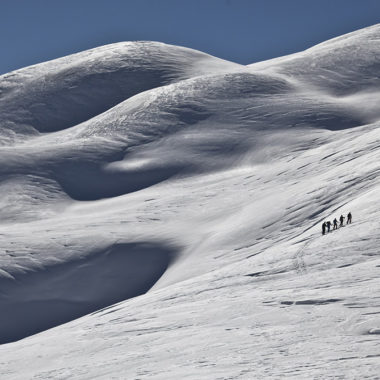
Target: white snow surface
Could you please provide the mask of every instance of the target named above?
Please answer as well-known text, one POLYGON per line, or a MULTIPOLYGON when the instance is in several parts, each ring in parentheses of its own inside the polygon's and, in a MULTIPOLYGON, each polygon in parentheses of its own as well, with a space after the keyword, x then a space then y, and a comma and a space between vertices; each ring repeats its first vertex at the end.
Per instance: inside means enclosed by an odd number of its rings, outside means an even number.
POLYGON ((190 49, 153 42, 130 42, 113 44, 12 72, 0 77, 0 240, 0 379, 377 379, 380 372, 380 106, 380 24, 320 44, 303 52, 243 67, 190 49), (354 222, 322 236, 321 223, 352 211, 354 222))

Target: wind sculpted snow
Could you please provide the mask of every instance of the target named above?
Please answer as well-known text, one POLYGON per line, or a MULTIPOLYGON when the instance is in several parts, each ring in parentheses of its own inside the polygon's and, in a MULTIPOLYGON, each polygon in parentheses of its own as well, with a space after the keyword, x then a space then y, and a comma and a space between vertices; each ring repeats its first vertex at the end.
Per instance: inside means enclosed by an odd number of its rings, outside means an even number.
POLYGON ((132 96, 141 92, 205 73, 230 70, 239 66, 194 50, 152 42, 126 42, 106 46, 6 74, 0 77, 0 91, 1 97, 0 108, 3 126, 11 136, 21 132, 34 135, 35 131, 50 132, 71 127, 103 112, 132 96))
POLYGON ((290 56, 243 67, 188 49, 156 43, 140 42, 110 45, 4 75, 0 78, 2 123, 0 148, 1 246, 0 342, 5 343, 38 334, 2 347, 0 370, 7 378, 192 378, 196 379, 241 378, 375 378, 379 372, 379 262, 378 249, 380 174, 379 46, 380 26, 375 25, 290 56), (322 237, 321 223, 352 211, 354 222, 322 237))
POLYGON ((159 279, 175 256, 175 252, 172 248, 138 242, 133 244, 116 244, 93 253, 90 257, 84 257, 61 263, 52 263, 29 272, 20 273, 17 277, 17 283, 8 278, 2 279, 1 283, 2 295, 1 299, 2 311, 0 318, 0 329, 1 343, 7 343, 44 330, 97 310, 114 303, 143 294, 159 279))

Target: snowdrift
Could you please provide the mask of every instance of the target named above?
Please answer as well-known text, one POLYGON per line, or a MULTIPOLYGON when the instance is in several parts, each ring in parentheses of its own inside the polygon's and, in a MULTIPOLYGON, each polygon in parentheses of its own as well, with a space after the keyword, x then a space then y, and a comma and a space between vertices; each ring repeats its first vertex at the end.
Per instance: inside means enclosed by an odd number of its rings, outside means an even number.
POLYGON ((323 43, 298 54, 244 67, 189 49, 152 42, 129 42, 105 46, 0 76, 0 110, 2 116, 0 138, 0 215, 2 247, 0 259, 0 343, 15 342, 2 348, 1 372, 11 378, 96 378, 182 378, 207 379, 228 376, 236 378, 322 378, 344 374, 373 377, 380 369, 376 359, 378 271, 378 196, 380 189, 379 24, 323 43), (351 211, 355 222, 322 237, 319 224, 351 211))
POLYGON ((239 66, 194 50, 152 42, 126 42, 106 46, 23 69, 1 76, 0 93, 2 97, 0 107, 3 118, 3 127, 7 128, 9 134, 20 131, 32 135, 36 132, 52 132, 74 126, 111 108, 129 97, 147 90, 199 75, 221 71, 227 71, 239 66))

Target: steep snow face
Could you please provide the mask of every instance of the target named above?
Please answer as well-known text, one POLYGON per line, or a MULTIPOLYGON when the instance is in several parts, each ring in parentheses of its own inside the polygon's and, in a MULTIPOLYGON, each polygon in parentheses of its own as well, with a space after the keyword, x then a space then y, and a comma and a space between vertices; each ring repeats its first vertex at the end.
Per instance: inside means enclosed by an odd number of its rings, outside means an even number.
POLYGON ((293 56, 243 67, 192 50, 153 43, 129 43, 112 45, 32 67, 1 77, 4 134, 0 151, 2 251, 0 257, 0 308, 5 311, 0 318, 0 341, 6 344, 83 316, 67 324, 2 347, 0 371, 9 378, 192 378, 196 379, 239 378, 281 378, 376 377, 380 370, 378 359, 379 306, 378 257, 380 145, 377 66, 379 25, 330 41, 293 56), (321 236, 321 222, 353 212, 353 223, 321 236), (32 114, 48 116, 42 124, 32 117, 31 104, 40 96, 52 102, 32 114), (77 80, 77 93, 63 91, 61 84, 77 80), (42 91, 38 79, 50 77, 50 84, 42 91), (18 133, 18 138, 9 146, 10 137, 18 133), (64 73, 65 81, 56 80, 64 73))

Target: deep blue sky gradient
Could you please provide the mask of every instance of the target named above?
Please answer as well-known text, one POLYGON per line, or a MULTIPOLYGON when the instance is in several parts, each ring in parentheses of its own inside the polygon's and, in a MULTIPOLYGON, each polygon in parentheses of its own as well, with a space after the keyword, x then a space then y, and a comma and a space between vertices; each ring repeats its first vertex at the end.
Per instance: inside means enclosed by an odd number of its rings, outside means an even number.
POLYGON ((300 51, 330 38, 380 22, 380 0, 0 0, 0 43, 1 49, 0 74, 19 68, 113 42, 136 40, 154 40, 194 48, 231 61, 247 64, 300 51))

